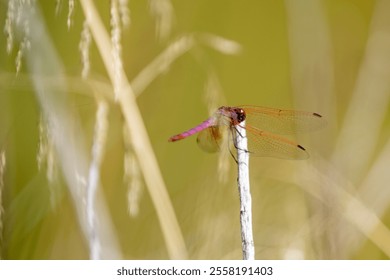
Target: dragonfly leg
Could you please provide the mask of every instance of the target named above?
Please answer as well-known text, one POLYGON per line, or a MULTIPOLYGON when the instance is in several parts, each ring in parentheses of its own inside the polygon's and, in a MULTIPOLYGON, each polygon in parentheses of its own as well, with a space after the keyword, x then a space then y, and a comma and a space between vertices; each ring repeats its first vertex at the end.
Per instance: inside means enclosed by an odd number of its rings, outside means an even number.
POLYGON ((233 153, 230 148, 229 146, 229 152, 233 158, 236 163, 237 165, 238 163, 238 161, 233 153))
MULTIPOLYGON (((243 135, 239 132, 235 126, 231 126, 233 127, 230 130, 231 134, 231 138, 233 142, 233 144, 236 150, 241 150, 247 153, 252 153, 248 150, 244 150, 238 147, 237 142, 237 137, 243 137, 243 135)), ((230 144, 229 147, 229 151, 235 160, 237 164, 238 162, 235 156, 234 157, 230 149, 230 144)))

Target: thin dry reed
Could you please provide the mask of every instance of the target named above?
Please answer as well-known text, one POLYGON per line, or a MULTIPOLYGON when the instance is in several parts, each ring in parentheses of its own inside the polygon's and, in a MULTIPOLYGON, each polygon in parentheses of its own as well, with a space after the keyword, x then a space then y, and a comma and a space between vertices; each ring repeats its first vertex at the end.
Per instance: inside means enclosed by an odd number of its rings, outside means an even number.
POLYGON ((170 258, 175 259, 183 259, 187 258, 187 252, 183 237, 179 226, 155 157, 141 115, 137 106, 132 88, 122 68, 120 63, 113 64, 112 59, 113 47, 111 43, 107 32, 94 5, 93 1, 85 0, 80 2, 87 19, 92 35, 97 46, 112 83, 114 84, 117 100, 121 108, 134 148, 139 163, 148 189, 156 209, 157 213, 169 254, 170 258))
MULTIPOLYGON (((351 101, 346 109, 346 114, 341 126, 339 135, 336 136, 335 118, 328 118, 330 122, 327 134, 317 141, 329 149, 335 138, 335 148, 328 162, 315 157, 310 161, 310 166, 298 176, 295 177, 296 183, 302 186, 304 190, 323 202, 324 206, 312 203, 312 210, 323 214, 316 216, 312 228, 324 233, 323 239, 319 238, 314 239, 320 249, 317 257, 337 259, 350 257, 364 243, 363 237, 368 238, 390 257, 390 231, 379 218, 383 213, 385 205, 390 205, 390 194, 384 188, 382 175, 384 164, 383 155, 371 164, 379 137, 381 127, 388 109, 390 86, 389 80, 383 78, 390 74, 390 59, 389 52, 390 22, 387 16, 390 10, 390 4, 385 1, 377 1, 365 53, 356 82, 351 101), (366 171, 371 169, 370 175, 365 177, 366 171), (317 225, 323 223, 323 228, 317 225), (374 203, 379 199, 381 203, 374 203)), ((301 1, 285 1, 287 9, 291 58, 292 56, 292 79, 297 103, 316 108, 326 116, 335 116, 338 109, 334 92, 334 71, 332 45, 324 4, 320 1, 311 1, 308 6, 301 1), (307 28, 308 19, 312 24, 307 28)))

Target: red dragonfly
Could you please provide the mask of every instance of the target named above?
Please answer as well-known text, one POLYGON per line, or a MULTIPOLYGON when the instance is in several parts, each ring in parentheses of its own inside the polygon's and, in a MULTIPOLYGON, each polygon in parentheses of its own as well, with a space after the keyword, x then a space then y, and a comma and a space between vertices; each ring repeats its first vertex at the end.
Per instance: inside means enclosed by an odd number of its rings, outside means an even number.
POLYGON ((325 121, 320 114, 311 112, 291 110, 285 110, 256 106, 242 106, 234 107, 222 106, 209 118, 195 127, 169 138, 168 142, 174 142, 188 137, 199 132, 197 140, 200 147, 205 151, 212 152, 220 150, 223 145, 223 141, 224 137, 234 137, 229 143, 235 143, 234 136, 235 126, 239 126, 241 122, 245 121, 245 127, 248 140, 248 151, 255 156, 264 156, 291 159, 305 159, 309 157, 304 147, 287 138, 278 135, 293 135, 297 133, 306 132, 319 128, 325 124, 325 121))

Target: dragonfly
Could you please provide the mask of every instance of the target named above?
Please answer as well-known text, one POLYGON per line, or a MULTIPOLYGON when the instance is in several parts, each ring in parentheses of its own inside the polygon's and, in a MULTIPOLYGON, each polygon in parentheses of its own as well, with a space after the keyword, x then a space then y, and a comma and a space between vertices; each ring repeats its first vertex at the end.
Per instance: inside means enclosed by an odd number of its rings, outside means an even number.
POLYGON ((320 114, 312 112, 292 110, 286 110, 257 106, 244 105, 235 107, 225 106, 220 107, 212 116, 198 125, 188 130, 173 136, 168 139, 169 142, 175 142, 181 140, 198 133, 197 141, 199 146, 204 150, 208 152, 215 152, 221 150, 225 139, 229 137, 228 143, 232 144, 236 147, 236 137, 240 137, 240 134, 235 135, 236 126, 240 126, 246 129, 246 135, 248 139, 248 151, 250 155, 257 156, 281 158, 286 159, 307 159, 309 156, 305 148, 293 140, 289 139, 284 135, 294 135, 318 129, 326 123, 324 119, 320 114), (245 120, 245 126, 241 125, 245 120))

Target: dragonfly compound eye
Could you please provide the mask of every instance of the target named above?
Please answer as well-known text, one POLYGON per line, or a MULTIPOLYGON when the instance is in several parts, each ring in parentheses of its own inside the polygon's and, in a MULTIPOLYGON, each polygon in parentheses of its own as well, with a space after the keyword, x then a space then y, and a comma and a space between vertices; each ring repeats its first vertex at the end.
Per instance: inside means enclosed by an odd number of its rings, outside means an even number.
POLYGON ((246 114, 244 110, 243 109, 240 109, 236 110, 237 117, 237 121, 241 123, 243 121, 246 119, 246 114))

